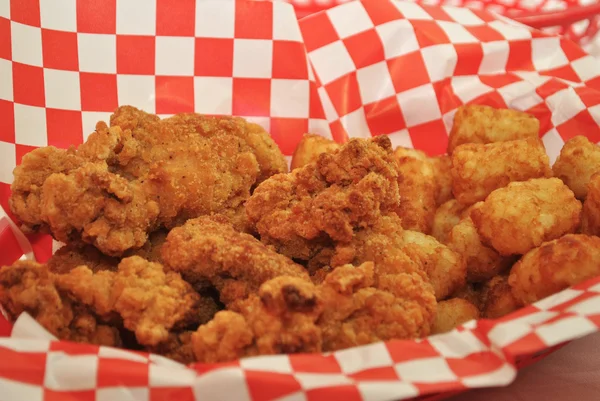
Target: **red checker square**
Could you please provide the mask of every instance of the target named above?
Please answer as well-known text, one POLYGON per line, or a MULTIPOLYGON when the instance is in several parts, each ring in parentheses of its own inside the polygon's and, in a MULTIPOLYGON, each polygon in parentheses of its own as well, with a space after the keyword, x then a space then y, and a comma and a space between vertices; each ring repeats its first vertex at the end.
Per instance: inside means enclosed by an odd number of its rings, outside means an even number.
POLYGON ((487 351, 469 355, 463 358, 447 358, 446 361, 451 370, 459 377, 463 377, 491 372, 500 368, 505 362, 492 352, 487 351))
POLYGON ((415 33, 418 42, 421 48, 427 47, 432 45, 436 45, 450 43, 450 41, 447 35, 435 21, 427 20, 411 20, 415 33))
POLYGON ((50 346, 50 351, 57 352, 61 352, 70 355, 97 355, 100 348, 96 345, 81 343, 77 343, 66 341, 53 341, 50 346))
POLYGON ((587 107, 592 107, 600 104, 600 93, 596 90, 586 86, 582 87, 574 88, 574 90, 586 106, 587 107))
POLYGON ((412 383, 418 390, 419 394, 423 395, 427 394, 444 393, 448 393, 452 391, 456 391, 466 389, 466 387, 461 382, 457 381, 452 381, 450 382, 421 383, 412 383))
POLYGON ((343 126, 340 120, 333 121, 335 122, 330 123, 330 128, 332 136, 332 139, 336 141, 338 143, 344 143, 348 141, 349 137, 348 133, 347 132, 343 126))
POLYGON ((580 78, 570 65, 567 65, 553 69, 544 71, 539 74, 541 75, 553 77, 560 78, 574 82, 581 82, 580 78))
POLYGON ((91 33, 112 34, 116 33, 116 0, 104 0, 100 2, 96 0, 77 0, 77 30, 81 33, 91 33))
POLYGON ((371 29, 349 37, 343 40, 343 42, 347 49, 353 61, 357 68, 365 67, 385 60, 384 49, 380 38, 375 29, 371 29))
POLYGON ((525 111, 530 114, 537 118, 540 122, 540 137, 546 132, 553 128, 553 124, 551 120, 552 114, 547 104, 543 103, 539 103, 539 104, 525 111))
POLYGON ((324 387, 305 391, 307 401, 328 401, 333 400, 356 401, 363 401, 363 398, 358 389, 355 385, 346 385, 342 386, 324 387))
POLYGON ((509 55, 506 66, 506 71, 516 71, 521 70, 530 71, 535 70, 533 65, 532 58, 532 46, 530 40, 521 40, 517 41, 509 41, 509 55))
MULTIPOLYGON (((439 356, 438 352, 426 341, 416 342, 405 340, 394 340, 386 343, 387 348, 394 363, 404 362, 412 360, 439 356)), ((415 148, 420 149, 415 143, 415 148)))
POLYGON ((300 22, 300 26, 305 44, 309 52, 313 51, 340 39, 330 20, 326 13, 319 13, 303 20, 300 22))
POLYGON ((495 89, 498 89, 511 84, 522 81, 522 78, 512 73, 505 74, 500 74, 489 76, 479 76, 479 78, 483 84, 495 89))
POLYGON ((272 74, 273 78, 286 79, 308 79, 308 66, 306 56, 306 51, 303 43, 299 42, 277 40, 273 42, 273 63, 272 74))
POLYGON ((489 92, 482 95, 476 98, 469 102, 469 104, 487 105, 496 108, 508 108, 504 99, 498 92, 494 91, 495 92, 489 92))
POLYGON ((291 375, 285 374, 267 373, 258 371, 246 370, 244 373, 249 393, 252 400, 260 401, 261 400, 274 400, 282 398, 286 396, 302 390, 300 383, 291 375), (264 384, 268 382, 268 386, 264 384))
POLYGON ((406 124, 398 102, 395 96, 393 96, 374 103, 368 104, 364 106, 364 110, 368 126, 371 132, 374 136, 396 132, 406 127, 406 124))
POLYGON ((0 58, 11 60, 12 59, 11 44, 11 31, 10 20, 4 18, 0 18, 0 37, 4 39, 0 41, 0 58))
POLYGON ((159 388, 155 387, 150 387, 149 392, 149 401, 171 401, 175 400, 180 401, 196 401, 192 388, 188 387, 172 387, 174 388, 162 387, 159 388))
MULTIPOLYGON (((11 213, 9 203, 9 199, 11 195, 10 184, 0 182, 0 207, 2 207, 8 216, 16 223, 18 223, 16 217, 11 213)), ((21 162, 19 161, 17 164, 21 162)))
POLYGON ((178 77, 156 76, 156 114, 174 114, 194 111, 194 84, 193 77, 178 77))
POLYGON ((354 380, 359 381, 387 381, 385 380, 394 381, 398 381, 399 379, 398 375, 394 367, 380 367, 378 368, 374 368, 358 372, 349 376, 354 380))
POLYGON ((392 2, 383 2, 380 0, 363 0, 362 4, 369 16, 372 21, 376 26, 388 22, 402 18, 402 15, 398 9, 394 6, 392 2))
POLYGON ((81 112, 77 111, 53 109, 48 108, 46 111, 46 120, 48 145, 55 146, 61 148, 67 148, 71 145, 78 145, 83 142, 82 119, 81 112))
POLYGON ((236 38, 251 39, 272 39, 273 31, 273 7, 271 2, 236 2, 235 9, 235 29, 234 34, 236 38), (250 14, 254 18, 247 18, 250 14))
POLYGON ((561 48, 565 54, 568 60, 573 61, 577 60, 582 57, 586 57, 588 55, 582 49, 571 41, 562 39, 560 42, 561 48))
POLYGON ((388 67, 394 86, 396 93, 400 93, 409 89, 412 89, 430 82, 430 78, 427 71, 422 55, 420 51, 416 51, 395 58, 387 61, 388 67), (410 79, 407 79, 406 71, 410 71, 410 79))
POLYGON ((15 137, 14 114, 14 103, 9 101, 4 100, 0 100, 0 141, 11 143, 15 143, 15 137))
POLYGON ((324 111, 320 97, 318 93, 318 87, 314 82, 310 82, 309 91, 309 103, 310 101, 309 108, 309 114, 310 118, 317 119, 325 119, 325 115, 324 111))
POLYGON ((20 85, 14 85, 13 90, 14 101, 21 104, 44 107, 45 105, 45 98, 44 79, 43 68, 28 65, 15 62, 12 62, 13 82, 18 82, 20 85))
POLYGON ((341 373, 340 367, 337 361, 333 355, 327 355, 327 356, 316 354, 289 354, 290 363, 294 372, 315 373, 341 373))
POLYGON ((117 107, 118 103, 117 88, 117 82, 116 75, 109 74, 85 73, 81 72, 80 77, 81 103, 82 111, 114 111, 117 107))
POLYGON ((587 109, 583 110, 574 117, 556 127, 557 130, 565 142, 571 139, 575 136, 585 133, 585 135, 591 142, 596 143, 600 142, 600 128, 593 118, 587 109))
POLYGON ((600 315, 596 315, 592 316, 588 316, 587 319, 594 324, 600 328, 600 315))
POLYGON ((156 31, 158 36, 194 36, 195 32, 195 0, 180 0, 176 1, 166 0, 157 0, 156 5, 156 31))
POLYGON ((441 155, 446 153, 448 139, 444 124, 442 120, 433 120, 433 121, 409 128, 409 134, 413 144, 416 149, 422 150, 431 156, 441 155))
POLYGON ((271 136, 277 144, 284 155, 292 155, 303 135, 308 132, 308 120, 303 118, 271 118, 270 131, 271 136))
POLYGON ((35 258, 39 263, 43 263, 47 262, 52 255, 52 238, 50 235, 38 234, 28 235, 28 239, 32 245, 33 251, 35 258))
POLYGON ((97 381, 98 388, 113 386, 144 387, 149 385, 149 368, 147 363, 133 361, 125 359, 99 358, 98 364, 97 381))
POLYGON ((427 12, 434 20, 439 21, 446 21, 455 22, 455 20, 448 15, 442 8, 438 6, 433 6, 424 4, 420 6, 425 10, 423 11, 427 12))
POLYGON ((46 353, 41 353, 19 352, 0 346, 0 378, 7 380, 11 380, 29 384, 42 386, 44 382, 45 369, 46 363, 46 353))
POLYGON ((33 26, 39 27, 41 25, 40 18, 40 9, 39 0, 15 0, 10 2, 10 16, 13 21, 28 25, 33 26))
POLYGON ((454 76, 467 75, 477 75, 480 66, 483 59, 483 49, 480 43, 467 43, 465 44, 458 44, 454 45, 456 52, 459 56, 457 59, 457 63, 454 72, 454 76))
POLYGON ((21 163, 24 155, 36 149, 38 147, 25 145, 16 144, 16 161, 17 165, 21 163))
POLYGON ((485 10, 481 10, 475 9, 474 8, 470 10, 479 18, 483 21, 488 23, 490 22, 497 21, 497 18, 492 14, 485 10))
POLYGON ((510 344, 503 348, 503 351, 514 357, 525 356, 530 355, 536 352, 541 351, 547 348, 547 345, 533 332, 526 335, 521 338, 514 341, 510 344))
POLYGON ((271 82, 269 79, 233 78, 233 99, 232 110, 234 115, 243 116, 269 116, 270 112, 271 90, 271 82))
POLYGON ((233 74, 233 63, 234 39, 212 38, 195 38, 194 72, 196 76, 214 76, 231 77, 233 74))
POLYGON ((463 104, 462 100, 455 94, 452 87, 450 78, 446 78, 446 79, 433 83, 433 88, 439 103, 441 113, 444 114, 450 111, 455 109, 463 104))
POLYGON ((503 41, 507 39, 497 31, 488 25, 478 25, 476 26, 464 26, 465 29, 474 36, 480 41, 482 42, 503 41))
MULTIPOLYGON (((575 289, 587 291, 585 290, 591 290, 589 289, 597 284, 600 284, 600 276, 585 281, 581 283, 574 286, 572 287, 575 289)), ((598 291, 591 292, 594 296, 598 296, 598 291)), ((1 195, 1 190, 0 193, 1 195)))
POLYGON ((330 98, 332 104, 340 117, 344 116, 358 109, 362 106, 362 102, 356 72, 352 72, 335 80, 325 86, 326 91, 330 98))
MULTIPOLYGON (((0 229, 0 243, 2 246, 3 251, 0 255, 0 266, 9 266, 19 259, 24 254, 14 233, 9 225, 4 225, 4 227, 0 229)), ((12 326, 0 313, 0 336, 9 336, 12 330, 12 326)))
POLYGON ((80 391, 57 391, 51 390, 44 388, 44 401, 96 401, 96 390, 80 391))
POLYGON ((598 297, 598 294, 587 292, 585 292, 580 295, 574 298, 575 299, 568 300, 557 305, 551 308, 550 310, 555 311, 572 314, 573 312, 567 310, 570 308, 580 303, 585 302, 593 298, 598 297))
POLYGON ((552 95, 561 90, 569 88, 569 85, 563 82, 556 80, 548 80, 548 81, 536 88, 536 93, 544 99, 552 95))
POLYGON ((52 30, 46 29, 42 29, 42 37, 43 63, 44 67, 52 69, 78 71, 78 52, 77 33, 52 30))
POLYGON ((117 35, 117 72, 120 74, 128 74, 151 75, 155 74, 155 37, 151 36, 123 35, 117 35))

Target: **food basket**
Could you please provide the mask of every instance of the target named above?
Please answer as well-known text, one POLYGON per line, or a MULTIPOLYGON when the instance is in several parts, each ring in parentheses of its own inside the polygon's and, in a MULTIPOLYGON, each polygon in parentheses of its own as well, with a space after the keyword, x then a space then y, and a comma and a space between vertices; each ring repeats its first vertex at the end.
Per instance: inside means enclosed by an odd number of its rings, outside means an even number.
MULTIPOLYGON (((381 0, 352 1, 297 21, 293 6, 282 2, 131 0, 15 0, 0 2, 0 38, 0 67, 0 265, 9 264, 22 257, 45 261, 60 244, 43 235, 25 237, 9 214, 8 200, 13 169, 27 151, 46 144, 62 147, 83 142, 98 120, 106 120, 119 104, 130 104, 162 116, 191 111, 210 114, 239 115, 264 126, 288 157, 304 133, 310 131, 341 142, 351 137, 389 136, 393 144, 419 148, 431 155, 444 153, 455 110, 462 104, 483 104, 526 111, 539 119, 542 138, 552 162, 567 139, 583 133, 594 142, 600 141, 600 69, 597 61, 568 39, 547 34, 481 10, 381 0)), ((600 277, 573 287, 500 319, 472 321, 451 332, 419 340, 379 343, 327 354, 264 356, 225 364, 185 366, 156 355, 57 341, 25 314, 13 324, 0 320, 0 400, 153 400, 321 400, 326 399, 363 400, 440 399, 467 389, 510 384, 519 368, 531 364, 565 343, 600 330, 600 277)))

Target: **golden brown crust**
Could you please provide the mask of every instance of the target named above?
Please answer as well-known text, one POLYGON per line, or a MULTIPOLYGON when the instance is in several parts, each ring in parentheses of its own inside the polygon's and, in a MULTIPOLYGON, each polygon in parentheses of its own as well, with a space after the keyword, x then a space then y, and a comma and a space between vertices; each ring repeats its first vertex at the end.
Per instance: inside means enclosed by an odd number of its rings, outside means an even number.
POLYGON ((452 298, 447 300, 439 302, 437 306, 437 310, 431 330, 432 334, 438 334, 448 332, 461 325, 469 321, 479 319, 479 310, 474 304, 465 299, 459 298, 452 298))
POLYGON ((581 233, 591 235, 600 236, 600 174, 596 173, 591 178, 588 185, 586 198, 583 204, 581 227, 581 233))
POLYGON ((458 224, 461 219, 461 217, 466 209, 466 206, 462 205, 456 199, 451 199, 438 207, 434 216, 431 235, 442 243, 446 243, 450 232, 454 226, 458 224))
POLYGON ((448 155, 442 155, 431 158, 435 171, 435 175, 438 186, 438 193, 436 199, 436 204, 439 206, 453 198, 452 189, 452 177, 451 173, 452 163, 452 158, 448 155))
POLYGON ((600 171, 600 147, 592 142, 585 136, 576 136, 566 142, 562 149, 558 158, 553 166, 554 175, 562 180, 575 194, 578 199, 583 200, 586 198, 588 191, 588 184, 592 176, 596 173, 600 171))
POLYGON ((341 145, 332 140, 326 138, 319 135, 311 134, 305 134, 300 141, 293 154, 290 169, 293 170, 300 168, 317 161, 319 155, 323 153, 329 153, 339 149, 341 145))
POLYGON ((502 317, 511 313, 523 306, 521 302, 514 297, 506 275, 498 275, 486 282, 481 289, 481 311, 482 317, 489 319, 494 319, 502 317))

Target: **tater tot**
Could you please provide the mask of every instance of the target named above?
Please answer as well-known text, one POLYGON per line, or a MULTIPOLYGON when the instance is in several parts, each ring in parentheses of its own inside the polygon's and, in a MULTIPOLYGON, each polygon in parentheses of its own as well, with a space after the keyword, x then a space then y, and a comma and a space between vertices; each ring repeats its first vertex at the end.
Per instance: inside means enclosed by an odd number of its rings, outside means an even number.
POLYGON ((453 298, 459 298, 467 300, 478 308, 482 307, 481 306, 482 290, 482 286, 479 284, 468 283, 450 296, 453 298))
POLYGON ((533 178, 552 177, 552 171, 543 144, 539 139, 535 139, 510 141, 486 144, 468 144, 462 145, 455 149, 452 158, 452 187, 455 198, 462 204, 469 205, 483 200, 494 190, 506 186, 509 182, 524 181, 533 178))
POLYGON ((291 166, 291 170, 302 167, 317 160, 318 156, 323 153, 331 152, 339 148, 340 145, 332 140, 313 134, 305 134, 297 146, 292 157, 291 166))
POLYGON ((459 107, 454 117, 454 123, 449 135, 448 153, 452 154, 455 148, 466 143, 476 143, 483 144, 521 139, 535 138, 539 138, 539 120, 532 116, 526 113, 514 110, 504 109, 496 109, 488 106, 478 105, 468 105, 459 107))
POLYGON ((438 192, 436 200, 437 205, 439 206, 453 198, 452 189, 452 177, 451 173, 452 163, 452 158, 448 155, 442 155, 431 158, 431 160, 434 166, 436 179, 438 184, 438 192))
POLYGON ((581 226, 581 232, 584 234, 600 236, 600 174, 598 173, 592 176, 588 185, 588 189, 587 196, 583 204, 583 208, 581 226))
POLYGON ((554 176, 559 178, 574 192, 576 197, 581 200, 585 199, 588 191, 587 187, 591 177, 595 173, 600 171, 600 146, 593 143, 583 136, 576 136, 565 143, 558 158, 553 166, 554 176))
POLYGON ((466 208, 463 204, 459 204, 457 200, 453 199, 446 202, 437 208, 434 218, 431 233, 432 236, 442 243, 446 243, 448 235, 452 229, 460 220, 462 215, 466 208))
POLYGON ((511 270, 508 281, 516 299, 525 304, 532 303, 551 295, 571 286, 600 275, 600 237, 579 234, 569 234, 555 240, 547 242, 524 255, 520 261, 515 264, 511 270))
POLYGON ((403 228, 429 234, 436 209, 436 200, 438 191, 438 187, 434 167, 431 161, 423 152, 413 149, 397 148, 395 154, 398 161, 399 176, 398 181, 399 186, 400 202, 396 212, 401 218, 403 228))
POLYGON ((533 179, 526 182, 512 182, 507 187, 496 190, 490 194, 480 208, 476 208, 471 212, 471 216, 483 242, 492 247, 502 255, 518 255, 523 254, 547 241, 555 239, 565 234, 572 233, 579 227, 582 205, 575 197, 572 191, 558 178, 546 178, 544 179, 533 179))
POLYGON ((431 334, 439 334, 448 332, 461 325, 469 321, 474 320, 479 318, 479 311, 477 307, 465 299, 457 298, 453 298, 448 300, 439 302, 437 306, 437 310, 431 330, 431 334))
POLYGON ((481 317, 489 319, 494 319, 502 317, 518 309, 524 305, 513 296, 510 284, 509 286, 507 276, 497 275, 484 284, 481 293, 481 317))

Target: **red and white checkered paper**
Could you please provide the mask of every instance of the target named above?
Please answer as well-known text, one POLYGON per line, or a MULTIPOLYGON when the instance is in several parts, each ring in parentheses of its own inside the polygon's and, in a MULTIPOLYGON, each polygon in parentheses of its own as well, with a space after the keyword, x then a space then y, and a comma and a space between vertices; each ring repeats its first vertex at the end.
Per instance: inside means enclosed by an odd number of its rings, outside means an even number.
MULTIPOLYGON (((0 39, 0 65, 0 203, 6 212, 12 171, 24 153, 38 146, 81 144, 98 119, 106 119, 117 104, 131 104, 161 115, 187 111, 240 115, 262 124, 289 156, 304 132, 310 131, 342 141, 348 138, 388 134, 395 145, 414 146, 435 155, 444 152, 454 111, 460 104, 477 103, 528 111, 540 120, 543 140, 553 160, 566 140, 580 133, 600 142, 600 62, 567 40, 546 35, 482 11, 381 0, 352 1, 297 22, 292 5, 282 3, 215 0, 13 0, 0 2, 0 39)), ((185 367, 161 357, 108 348, 55 341, 26 315, 21 316, 10 333, 10 326, 0 317, 0 367, 0 400, 222 400, 319 400, 327 398, 368 401, 409 399, 419 396, 438 399, 470 388, 504 385, 512 381, 518 368, 532 362, 565 343, 598 330, 600 323, 600 277, 496 321, 471 322, 451 333, 416 341, 391 341, 324 355, 298 355, 252 358, 229 364, 185 367)), ((47 260, 56 244, 47 236, 25 238, 5 213, 0 214, 0 264, 8 264, 21 257, 47 260)))

